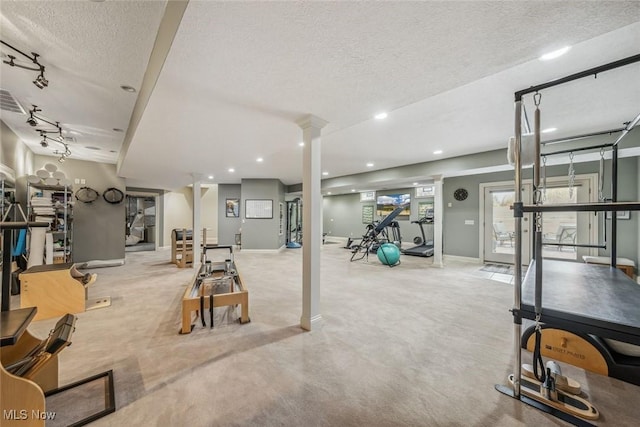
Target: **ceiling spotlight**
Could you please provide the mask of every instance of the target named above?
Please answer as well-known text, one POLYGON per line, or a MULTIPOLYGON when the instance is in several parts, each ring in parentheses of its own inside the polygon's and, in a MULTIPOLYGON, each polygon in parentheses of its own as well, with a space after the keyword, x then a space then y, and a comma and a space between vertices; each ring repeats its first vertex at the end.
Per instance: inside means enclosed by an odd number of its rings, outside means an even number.
POLYGON ((559 49, 551 52, 546 53, 539 57, 540 60, 545 61, 557 58, 565 54, 569 51, 571 47, 570 46, 566 46, 564 47, 559 49))
POLYGON ((351 189, 351 192, 356 192, 356 189, 351 189))
POLYGON ((44 68, 43 66, 40 74, 39 74, 33 82, 39 89, 43 89, 48 86, 48 81, 44 76, 43 71, 44 73, 44 68))
POLYGON ((263 162, 263 158, 257 158, 256 161, 259 162, 263 162))
POLYGON ((37 121, 33 116, 33 114, 34 113, 30 112, 30 116, 27 120, 26 123, 33 127, 37 126, 38 122, 37 121))
POLYGON ((380 120, 384 119, 388 117, 388 114, 386 112, 382 112, 377 114, 374 116, 375 119, 380 120))
POLYGON ((131 86, 125 85, 121 85, 120 88, 127 92, 133 93, 136 92, 136 89, 131 86))
POLYGON ((416 182, 415 182, 411 185, 416 186, 419 184, 416 182))
POLYGON ((233 168, 230 168, 229 167, 228 172, 232 173, 235 172, 235 169, 233 168))
POLYGON ((328 191, 327 194, 330 195, 333 193, 330 191, 328 191))
POLYGON ((17 67, 33 71, 39 71, 40 73, 33 82, 38 88, 42 89, 48 86, 48 80, 44 77, 45 67, 39 63, 38 58, 39 54, 33 52, 29 55, 25 53, 11 45, 1 40, 0 39, 0 43, 4 45, 28 59, 36 66, 28 66, 20 64, 15 62, 16 57, 12 55, 6 55, 10 60, 4 60, 3 62, 13 67, 17 67))
POLYGON ((301 147, 302 147, 306 144, 303 142, 299 142, 298 146, 299 145, 301 147))
POLYGON ((368 167, 373 167, 374 165, 375 164, 370 162, 365 165, 368 167))
POLYGON ((57 160, 61 163, 63 163, 65 160, 65 156, 62 156, 57 160))
POLYGON ((214 178, 214 176, 213 175, 209 175, 208 178, 209 180, 210 178, 210 180, 214 178))
POLYGON ((329 174, 329 172, 325 172, 327 171, 323 172, 322 173, 323 176, 328 176, 329 174))
POLYGON ((441 150, 437 150, 433 152, 434 155, 438 155, 443 153, 443 151, 441 150))
POLYGON ((44 148, 48 147, 49 144, 48 143, 46 139, 46 136, 40 143, 40 145, 44 148))

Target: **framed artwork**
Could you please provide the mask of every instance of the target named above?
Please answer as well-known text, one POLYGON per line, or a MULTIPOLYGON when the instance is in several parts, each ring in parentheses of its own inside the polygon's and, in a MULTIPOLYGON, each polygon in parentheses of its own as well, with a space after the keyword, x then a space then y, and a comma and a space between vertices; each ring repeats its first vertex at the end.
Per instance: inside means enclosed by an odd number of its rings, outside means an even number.
MULTIPOLYGON (((616 212, 616 218, 618 219, 622 219, 626 220, 630 219, 630 211, 620 211, 616 212)), ((611 211, 607 211, 606 214, 606 219, 609 220, 612 218, 612 213, 611 211)))
POLYGON ((435 196, 435 186, 431 186, 417 187, 416 190, 416 198, 433 197, 435 196))
POLYGON ((362 223, 365 224, 369 224, 373 222, 374 220, 374 206, 370 205, 365 205, 363 206, 362 207, 362 223))
POLYGON ((247 199, 245 202, 245 218, 250 219, 273 219, 273 200, 269 199, 247 199))
POLYGON ((428 211, 433 211, 433 203, 431 202, 419 202, 418 205, 418 218, 423 218, 427 215, 428 211))
POLYGON ((370 191, 366 192, 361 192, 360 195, 360 200, 361 202, 370 201, 375 201, 375 191, 370 191))
POLYGON ((284 215, 284 206, 282 202, 280 202, 279 205, 279 234, 280 236, 283 235, 284 225, 285 220, 284 215))
POLYGON ((226 217, 239 217, 239 199, 226 199, 226 217))

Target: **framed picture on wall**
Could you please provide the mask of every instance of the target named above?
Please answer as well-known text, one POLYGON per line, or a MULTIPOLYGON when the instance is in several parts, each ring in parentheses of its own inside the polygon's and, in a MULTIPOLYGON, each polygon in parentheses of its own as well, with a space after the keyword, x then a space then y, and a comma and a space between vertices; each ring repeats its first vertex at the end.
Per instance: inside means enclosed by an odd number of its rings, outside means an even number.
POLYGON ((375 191, 369 191, 365 192, 361 192, 360 195, 360 200, 361 202, 370 201, 375 201, 375 191))
POLYGON ((226 217, 239 217, 239 199, 226 199, 226 217))
POLYGON ((416 187, 416 198, 433 197, 435 196, 435 186, 431 185, 432 186, 416 187))
POLYGON ((267 199, 252 199, 254 200, 247 199, 245 202, 245 218, 250 219, 273 219, 273 200, 267 199))
POLYGON ((429 213, 433 214, 433 203, 431 202, 419 202, 418 205, 418 218, 424 218, 429 213))
POLYGON ((365 224, 371 224, 374 220, 374 206, 372 205, 366 205, 362 206, 362 223, 365 224))
MULTIPOLYGON (((626 220, 630 219, 630 211, 620 211, 616 212, 616 218, 618 219, 622 219, 626 220)), ((607 211, 606 214, 606 219, 609 220, 612 218, 612 213, 611 211, 607 211)))

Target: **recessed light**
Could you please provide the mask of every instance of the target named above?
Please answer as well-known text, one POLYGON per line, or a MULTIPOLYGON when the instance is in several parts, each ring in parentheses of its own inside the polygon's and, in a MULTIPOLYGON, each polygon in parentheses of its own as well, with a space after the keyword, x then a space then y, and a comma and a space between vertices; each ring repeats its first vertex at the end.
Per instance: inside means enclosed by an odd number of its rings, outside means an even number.
POLYGON ((443 151, 441 150, 437 150, 433 152, 434 155, 438 155, 443 153, 443 151))
POLYGON ((333 193, 330 191, 326 193, 329 195, 330 195, 333 193))
POLYGON ((551 52, 549 52, 540 56, 539 59, 543 61, 551 60, 559 57, 565 54, 569 51, 571 47, 570 46, 566 46, 564 47, 551 52))
POLYGON ((256 161, 259 162, 263 162, 263 158, 259 157, 261 158, 257 158, 256 161))
POLYGON ((124 132, 124 130, 120 128, 113 128, 113 131, 118 132, 124 132))
POLYGON ((301 147, 303 147, 305 145, 304 142, 299 142, 298 146, 299 145, 301 147))
POLYGON ((120 88, 127 92, 132 92, 130 93, 136 92, 136 89, 131 86, 125 85, 121 85, 120 88))
POLYGON ((541 131, 543 133, 549 133, 554 132, 558 129, 554 127, 551 128, 548 128, 541 131))
POLYGON ((419 184, 416 182, 415 182, 411 185, 416 186, 419 184))
POLYGON ((209 175, 208 178, 209 180, 210 178, 210 180, 214 178, 214 176, 213 175, 209 175))
POLYGON ((388 117, 388 114, 386 112, 382 112, 377 114, 374 116, 375 119, 380 120, 384 119, 388 117))
POLYGON ((232 173, 235 172, 235 169, 233 168, 230 168, 229 167, 228 172, 232 173))
POLYGON ((351 189, 351 192, 356 192, 356 189, 351 189))
POLYGON ((117 151, 115 150, 110 150, 110 153, 117 153, 117 151))
POLYGON ((374 165, 375 164, 370 162, 365 165, 368 167, 373 167, 374 165))
POLYGON ((322 173, 323 176, 328 176, 329 174, 329 172, 325 172, 327 171, 323 172, 322 173))
POLYGON ((94 150, 98 151, 101 150, 99 147, 91 146, 85 146, 86 149, 94 150))

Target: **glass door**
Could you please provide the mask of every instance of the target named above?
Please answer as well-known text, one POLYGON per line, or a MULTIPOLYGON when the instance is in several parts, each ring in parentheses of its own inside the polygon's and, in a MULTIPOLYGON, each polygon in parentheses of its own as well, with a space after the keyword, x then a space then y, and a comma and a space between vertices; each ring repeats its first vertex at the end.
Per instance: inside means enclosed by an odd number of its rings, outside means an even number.
MULTIPOLYGON (((513 264, 515 252, 515 219, 511 207, 515 200, 515 193, 513 185, 498 185, 485 187, 484 196, 484 261, 513 264)), ((525 266, 530 262, 530 214, 525 214, 522 223, 522 261, 525 266)), ((530 202, 530 185, 523 185, 522 199, 525 204, 530 202)))
MULTIPOLYGON (((583 212, 545 212, 543 216, 543 258, 550 258, 582 261, 582 256, 590 253, 589 248, 577 248, 573 245, 580 243, 591 243, 590 230, 593 213, 583 212)), ((547 189, 543 194, 544 204, 561 204, 586 203, 590 201, 590 180, 576 178, 573 188, 570 188, 566 179, 558 180, 547 184, 547 189)))

